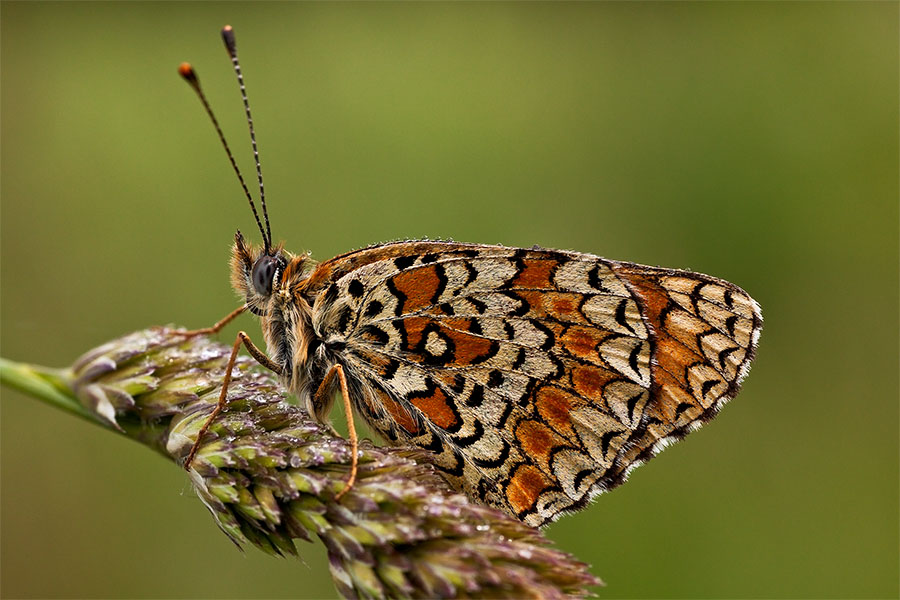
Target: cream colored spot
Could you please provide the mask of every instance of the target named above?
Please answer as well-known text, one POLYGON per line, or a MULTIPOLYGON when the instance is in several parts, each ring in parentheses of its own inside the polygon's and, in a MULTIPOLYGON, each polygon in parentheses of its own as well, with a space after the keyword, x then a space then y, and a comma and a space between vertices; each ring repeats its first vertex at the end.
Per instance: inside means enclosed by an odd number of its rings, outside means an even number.
POLYGON ((447 342, 437 333, 431 330, 426 339, 425 349, 431 356, 442 356, 447 350, 447 342))
POLYGON ((605 329, 619 333, 636 336, 642 339, 647 339, 648 334, 641 317, 637 304, 631 299, 627 299, 624 309, 624 322, 628 327, 622 325, 617 317, 620 310, 619 306, 622 301, 619 297, 612 297, 604 295, 597 295, 589 298, 582 307, 582 312, 589 321, 605 329))
POLYGON ((634 338, 624 337, 615 337, 601 344, 599 348, 599 353, 602 359, 620 374, 644 387, 650 387, 650 348, 648 343, 634 338))

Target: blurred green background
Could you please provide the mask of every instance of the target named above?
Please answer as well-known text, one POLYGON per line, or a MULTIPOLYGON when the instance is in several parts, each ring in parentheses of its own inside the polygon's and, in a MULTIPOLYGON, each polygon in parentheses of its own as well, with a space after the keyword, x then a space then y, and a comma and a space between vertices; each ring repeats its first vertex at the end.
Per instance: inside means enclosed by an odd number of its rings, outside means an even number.
MULTIPOLYGON (((275 237, 320 259, 375 242, 418 237, 575 249, 613 258, 697 270, 735 281, 757 297, 767 317, 758 358, 741 395, 710 425, 634 473, 629 483, 550 527, 547 534, 608 582, 600 597, 894 597, 898 596, 898 3, 477 4, 71 4, 3 2, 2 23, 2 354, 11 359, 61 366, 105 340, 155 324, 209 325, 238 305, 228 283, 228 249, 237 226, 258 241, 251 216, 202 108, 175 72, 180 60, 192 60, 248 176, 252 169, 239 95, 217 31, 225 22, 235 26, 257 126, 275 237)), ((140 446, 4 389, 2 395, 2 597, 332 597, 334 593, 321 546, 302 545, 303 562, 238 552, 217 529, 177 468, 140 446)), ((239 327, 259 331, 252 319, 244 316, 239 327)))

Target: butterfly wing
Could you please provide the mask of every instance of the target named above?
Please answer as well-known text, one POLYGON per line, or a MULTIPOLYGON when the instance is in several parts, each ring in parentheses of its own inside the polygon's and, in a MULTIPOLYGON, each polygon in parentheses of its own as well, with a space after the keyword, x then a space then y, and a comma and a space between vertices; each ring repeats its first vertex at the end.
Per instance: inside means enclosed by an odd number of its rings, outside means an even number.
POLYGON ((585 505, 593 496, 624 481, 628 471, 715 415, 722 404, 735 395, 753 356, 762 321, 758 306, 743 290, 727 282, 695 273, 653 268, 570 252, 431 242, 401 242, 351 253, 321 264, 309 281, 322 289, 313 306, 313 328, 322 339, 342 348, 341 359, 362 394, 353 400, 371 425, 391 442, 414 444, 436 454, 436 464, 455 488, 538 526, 585 505))

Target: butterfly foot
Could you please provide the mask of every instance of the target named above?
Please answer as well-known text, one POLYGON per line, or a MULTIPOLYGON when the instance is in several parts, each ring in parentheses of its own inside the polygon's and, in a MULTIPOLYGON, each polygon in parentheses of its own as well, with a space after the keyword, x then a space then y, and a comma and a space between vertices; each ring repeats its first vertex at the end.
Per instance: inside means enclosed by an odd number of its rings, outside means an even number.
POLYGON ((357 457, 355 453, 352 462, 350 475, 341 491, 336 494, 335 500, 338 501, 348 492, 352 489, 356 481, 358 466, 357 457))
POLYGON ((189 472, 191 470, 193 461, 200 446, 201 438, 198 438, 192 446, 186 460, 183 465, 184 470, 189 472))
POLYGON ((225 402, 224 397, 227 390, 227 382, 223 388, 223 394, 213 411, 204 423, 199 431, 196 439, 191 448, 186 460, 183 465, 184 471, 190 471, 195 457, 200 447, 205 435, 215 420, 225 407, 225 402))

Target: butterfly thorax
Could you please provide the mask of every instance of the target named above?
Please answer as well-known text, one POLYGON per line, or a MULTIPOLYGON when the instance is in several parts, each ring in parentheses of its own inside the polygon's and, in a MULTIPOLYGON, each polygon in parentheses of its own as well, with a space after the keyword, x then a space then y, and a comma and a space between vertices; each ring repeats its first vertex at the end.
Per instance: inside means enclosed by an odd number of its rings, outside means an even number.
POLYGON ((309 361, 310 348, 317 346, 311 326, 311 306, 303 292, 303 284, 308 276, 309 260, 304 256, 295 256, 279 247, 267 251, 249 245, 238 231, 235 237, 231 263, 232 286, 245 303, 249 311, 259 317, 267 348, 268 357, 281 368, 281 377, 289 389, 295 390, 295 382, 306 378, 304 374, 309 361), (267 262, 268 272, 260 274, 260 260, 267 262))

